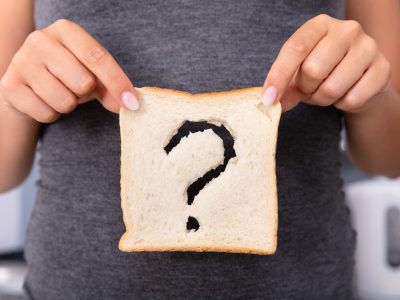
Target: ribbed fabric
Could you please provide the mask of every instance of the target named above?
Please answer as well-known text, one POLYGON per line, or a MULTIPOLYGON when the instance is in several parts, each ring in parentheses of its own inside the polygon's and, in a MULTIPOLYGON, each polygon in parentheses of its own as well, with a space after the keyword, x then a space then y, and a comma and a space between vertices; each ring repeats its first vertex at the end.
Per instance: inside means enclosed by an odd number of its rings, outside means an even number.
MULTIPOLYGON (((120 205, 120 141, 118 116, 104 110, 96 100, 84 105, 50 125, 42 127, 40 146, 41 158, 37 200, 29 226, 26 256, 29 268, 25 286, 26 298, 39 300, 108 299, 351 299, 354 237, 343 195, 338 146, 342 114, 333 107, 315 107, 302 104, 282 116, 277 147, 277 173, 279 197, 279 224, 277 253, 272 256, 244 254, 179 252, 123 253, 118 250, 118 242, 124 230, 120 205)), ((36 23, 38 28, 46 27, 59 18, 68 18, 80 24, 112 53, 136 86, 156 86, 196 92, 218 91, 262 85, 268 70, 284 41, 306 20, 321 13, 342 17, 342 2, 334 0, 285 0, 281 1, 251 0, 184 0, 131 0, 36 0, 36 23)))

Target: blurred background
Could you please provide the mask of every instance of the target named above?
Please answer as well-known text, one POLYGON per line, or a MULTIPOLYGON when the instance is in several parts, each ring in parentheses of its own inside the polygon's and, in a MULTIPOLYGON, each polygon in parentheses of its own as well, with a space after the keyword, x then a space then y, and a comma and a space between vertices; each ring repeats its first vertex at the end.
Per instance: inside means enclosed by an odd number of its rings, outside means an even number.
MULTIPOLYGON (((351 212, 353 226, 357 232, 356 267, 354 286, 355 292, 361 299, 372 300, 400 299, 400 179, 391 180, 379 177, 369 177, 353 166, 342 151, 342 174, 345 186, 344 191, 346 195, 346 200, 351 212)), ((26 267, 23 257, 24 242, 27 225, 35 197, 35 182, 38 178, 38 157, 36 157, 36 163, 28 179, 22 186, 4 194, 0 194, 0 300, 21 299, 23 279, 26 273, 26 267)), ((346 146, 342 143, 341 148, 346 146)))
POLYGON ((13 190, 6 193, 0 194, 0 300, 13 300, 21 299, 23 279, 26 273, 26 266, 23 257, 23 252, 27 225, 34 202, 36 191, 35 183, 38 178, 38 157, 36 157, 35 165, 30 175, 23 185, 13 190))

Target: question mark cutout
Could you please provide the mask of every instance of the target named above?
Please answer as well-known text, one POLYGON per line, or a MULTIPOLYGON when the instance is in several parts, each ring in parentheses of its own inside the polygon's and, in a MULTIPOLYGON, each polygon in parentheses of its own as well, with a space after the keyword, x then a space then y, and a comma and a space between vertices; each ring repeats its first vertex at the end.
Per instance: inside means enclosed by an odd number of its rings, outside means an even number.
MULTIPOLYGON (((229 130, 222 124, 220 126, 204 121, 185 121, 178 130, 176 134, 172 136, 168 144, 164 148, 167 154, 168 155, 173 148, 177 146, 183 137, 188 137, 190 133, 202 132, 210 128, 223 142, 224 150, 224 159, 222 163, 215 168, 213 168, 208 171, 189 185, 187 189, 187 199, 188 205, 192 205, 195 198, 206 185, 208 183, 219 176, 223 172, 224 172, 230 159, 236 156, 236 153, 234 149, 234 139, 229 130)), ((196 231, 199 229, 200 225, 197 219, 190 215, 186 224, 186 228, 189 233, 192 230, 196 231)))

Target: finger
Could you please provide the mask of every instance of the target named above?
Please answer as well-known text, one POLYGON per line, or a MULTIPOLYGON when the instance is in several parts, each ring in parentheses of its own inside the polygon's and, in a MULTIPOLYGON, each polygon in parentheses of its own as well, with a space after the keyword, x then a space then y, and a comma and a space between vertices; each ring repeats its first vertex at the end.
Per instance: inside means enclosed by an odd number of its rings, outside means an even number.
POLYGON ((45 102, 54 110, 60 113, 68 113, 75 109, 77 105, 77 100, 75 95, 68 89, 57 79, 43 66, 31 65, 29 68, 21 73, 21 76, 26 84, 45 102), (30 75, 35 73, 35 76, 30 75))
POLYGON ((58 20, 56 24, 45 29, 56 38, 59 42, 76 56, 97 78, 105 88, 106 92, 102 92, 102 104, 106 103, 115 110, 113 111, 117 113, 122 105, 134 110, 138 108, 138 103, 136 93, 131 82, 124 72, 108 51, 102 46, 88 33, 78 25, 67 20, 58 20), (109 102, 115 102, 110 105, 109 102))
POLYGON ((264 97, 263 102, 268 105, 274 101, 280 99, 286 88, 288 86, 299 67, 321 39, 324 38, 328 30, 328 19, 333 19, 325 15, 321 15, 308 21, 293 34, 285 43, 281 49, 268 74, 264 85, 265 95, 269 97, 264 97), (275 89, 275 93, 270 92, 275 89), (276 99, 272 99, 274 95, 276 99))
POLYGON ((295 77, 296 79, 297 75, 295 74, 282 96, 281 95, 280 101, 282 109, 282 113, 292 109, 293 108, 300 102, 300 99, 307 99, 310 95, 305 94, 301 92, 301 91, 297 89, 295 77))
POLYGON ((327 78, 331 72, 346 54, 349 48, 349 40, 340 36, 336 33, 332 33, 323 38, 312 51, 302 64, 296 77, 296 85, 299 90, 306 94, 311 94, 315 92, 323 80, 327 78))
POLYGON ((365 73, 363 77, 340 99, 334 104, 337 108, 346 111, 351 112, 355 112, 366 107, 366 103, 376 95, 380 92, 384 90, 388 85, 390 77, 390 65, 387 61, 381 54, 365 73))
POLYGON ((13 88, 12 90, 6 91, 4 93, 6 97, 6 105, 20 113, 30 117, 41 123, 49 123, 53 122, 59 118, 60 114, 55 111, 34 93, 31 88, 23 84, 19 84, 18 88, 13 88))
POLYGON ((326 79, 312 96, 308 103, 327 106, 335 102, 340 98, 362 77, 364 73, 369 67, 377 54, 377 46, 373 39, 368 37, 369 38, 363 38, 363 40, 350 49, 348 53, 339 64, 326 79), (371 51, 366 51, 365 49, 369 49, 371 51))
POLYGON ((35 38, 40 39, 40 43, 35 46, 41 54, 37 59, 45 65, 48 70, 72 92, 79 98, 85 97, 92 92, 95 87, 96 79, 94 75, 69 51, 54 39, 50 38, 43 32, 40 31, 35 34, 42 36, 35 38))

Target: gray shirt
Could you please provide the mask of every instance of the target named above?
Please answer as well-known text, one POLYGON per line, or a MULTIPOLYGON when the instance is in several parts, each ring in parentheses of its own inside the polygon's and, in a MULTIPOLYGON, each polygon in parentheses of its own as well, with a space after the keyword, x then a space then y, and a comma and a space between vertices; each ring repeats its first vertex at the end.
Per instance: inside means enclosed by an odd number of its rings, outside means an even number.
MULTIPOLYGON (((177 252, 123 253, 118 250, 118 242, 124 230, 120 205, 120 141, 118 116, 103 109, 96 100, 79 107, 53 124, 43 126, 40 139, 41 166, 37 200, 29 226, 26 253, 29 270, 25 285, 26 297, 33 299, 230 299, 351 299, 354 237, 343 195, 338 146, 342 114, 333 107, 315 107, 301 104, 291 111, 283 114, 280 125, 277 152, 277 173, 279 197, 279 224, 277 253, 271 257, 247 254, 177 252)), ((244 1, 218 0, 132 0, 36 0, 36 26, 42 28, 61 18, 68 18, 80 24, 111 52, 136 86, 156 86, 196 92, 218 91, 262 85, 268 70, 284 41, 304 22, 320 13, 326 13, 336 17, 342 17, 342 2, 334 0, 248 0, 244 1)))

